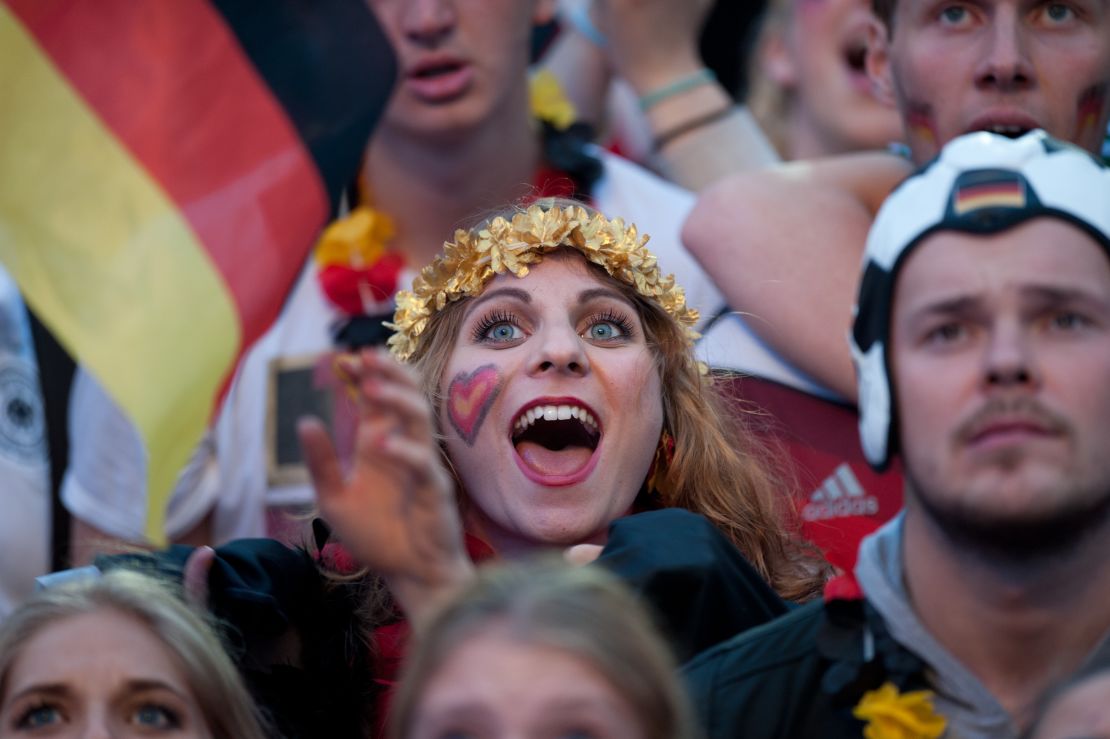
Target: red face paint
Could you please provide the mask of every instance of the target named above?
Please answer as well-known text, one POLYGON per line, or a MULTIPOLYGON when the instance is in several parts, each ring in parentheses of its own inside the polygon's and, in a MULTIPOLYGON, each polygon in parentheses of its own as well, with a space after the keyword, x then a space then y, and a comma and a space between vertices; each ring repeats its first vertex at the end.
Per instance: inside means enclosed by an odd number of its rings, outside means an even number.
POLYGON ((468 446, 473 446, 485 417, 500 390, 501 377, 496 365, 491 364, 480 367, 470 373, 461 372, 454 377, 449 386, 448 393, 448 418, 453 427, 468 446))
POLYGON ((907 102, 904 118, 907 130, 910 135, 919 137, 926 140, 933 145, 937 144, 936 124, 934 119, 932 107, 925 103, 907 102))
POLYGON ((1107 84, 1090 86, 1079 98, 1078 105, 1077 129, 1075 139, 1080 141, 1091 128, 1097 126, 1104 112, 1107 99, 1107 84))

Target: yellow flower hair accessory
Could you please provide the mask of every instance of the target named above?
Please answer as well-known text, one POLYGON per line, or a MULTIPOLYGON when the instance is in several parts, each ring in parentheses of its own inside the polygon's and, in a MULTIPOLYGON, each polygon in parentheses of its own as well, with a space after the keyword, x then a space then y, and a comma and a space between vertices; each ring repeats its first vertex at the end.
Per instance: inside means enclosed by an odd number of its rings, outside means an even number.
POLYGON ((530 82, 530 106, 533 117, 549 124, 559 131, 565 130, 573 124, 577 117, 577 112, 572 102, 566 97, 556 76, 548 70, 542 70, 533 75, 530 82))
POLYGON ((852 712, 855 717, 869 722, 864 731, 864 739, 938 739, 944 734, 946 723, 945 717, 936 712, 932 703, 932 692, 927 690, 913 691, 902 694, 892 682, 886 682, 879 689, 866 692, 852 712))
POLYGON ((655 256, 645 248, 648 235, 639 235, 634 225, 626 226, 620 217, 612 220, 576 205, 547 208, 533 205, 509 219, 498 217, 479 229, 470 231, 456 230, 454 242, 445 243, 443 252, 414 279, 413 290, 397 292, 394 322, 388 325, 397 332, 388 341, 392 353, 401 361, 407 361, 413 354, 431 316, 453 301, 479 294, 493 276, 507 271, 521 278, 528 274, 530 265, 540 262, 545 254, 562 247, 572 248, 584 255, 587 260, 604 268, 609 275, 633 287, 640 294, 656 301, 683 326, 691 344, 699 335, 692 328, 698 319, 698 312, 686 306, 684 291, 675 284, 673 275, 662 276, 655 256))

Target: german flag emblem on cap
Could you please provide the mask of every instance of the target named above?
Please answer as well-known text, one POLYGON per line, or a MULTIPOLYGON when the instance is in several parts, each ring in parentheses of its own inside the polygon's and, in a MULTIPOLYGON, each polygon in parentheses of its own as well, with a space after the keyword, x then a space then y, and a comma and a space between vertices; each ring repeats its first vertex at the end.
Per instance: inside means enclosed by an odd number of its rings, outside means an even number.
POLYGON ((953 211, 957 216, 989 208, 1005 208, 1024 209, 1028 203, 1026 188, 1022 180, 1015 178, 1007 178, 1006 180, 968 184, 955 190, 953 201, 953 211))

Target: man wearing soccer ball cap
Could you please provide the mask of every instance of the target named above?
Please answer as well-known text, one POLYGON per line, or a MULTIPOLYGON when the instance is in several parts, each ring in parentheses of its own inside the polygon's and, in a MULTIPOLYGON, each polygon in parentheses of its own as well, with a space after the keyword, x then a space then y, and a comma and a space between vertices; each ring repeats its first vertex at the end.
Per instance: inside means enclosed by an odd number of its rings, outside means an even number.
POLYGON ((830 583, 825 603, 811 605, 705 653, 687 667, 687 676, 710 737, 857 736, 953 737, 1016 737, 1030 719, 1042 692, 1080 669, 1110 664, 1110 170, 1087 153, 1035 131, 1015 140, 987 133, 970 134, 951 141, 936 159, 897 188, 883 206, 869 234, 851 343, 859 382, 861 442, 870 464, 881 469, 900 452, 907 482, 906 511, 863 542, 854 574, 830 583))

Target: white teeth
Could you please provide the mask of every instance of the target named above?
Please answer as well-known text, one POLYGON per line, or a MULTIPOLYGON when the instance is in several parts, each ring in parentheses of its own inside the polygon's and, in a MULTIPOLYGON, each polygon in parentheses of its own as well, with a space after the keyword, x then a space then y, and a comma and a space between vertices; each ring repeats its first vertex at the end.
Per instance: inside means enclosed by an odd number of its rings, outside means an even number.
POLYGON ((577 419, 597 430, 598 424, 595 418, 584 408, 578 406, 564 405, 547 405, 543 406, 534 406, 521 414, 514 425, 514 431, 518 433, 523 431, 539 420, 549 421, 577 419))

